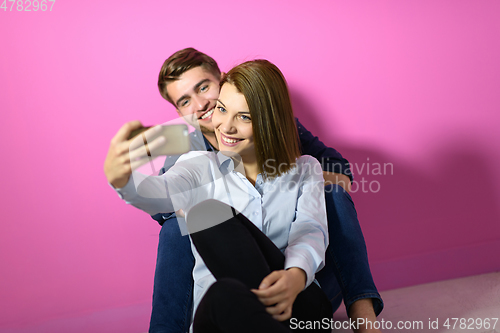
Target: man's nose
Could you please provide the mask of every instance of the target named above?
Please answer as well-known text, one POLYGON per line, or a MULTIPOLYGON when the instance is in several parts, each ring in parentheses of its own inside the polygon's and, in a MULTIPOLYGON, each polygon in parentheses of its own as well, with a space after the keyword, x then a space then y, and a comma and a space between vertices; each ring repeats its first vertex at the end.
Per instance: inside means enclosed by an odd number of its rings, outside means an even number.
POLYGON ((197 96, 193 97, 195 107, 197 112, 200 111, 206 111, 209 105, 209 101, 205 98, 197 96))

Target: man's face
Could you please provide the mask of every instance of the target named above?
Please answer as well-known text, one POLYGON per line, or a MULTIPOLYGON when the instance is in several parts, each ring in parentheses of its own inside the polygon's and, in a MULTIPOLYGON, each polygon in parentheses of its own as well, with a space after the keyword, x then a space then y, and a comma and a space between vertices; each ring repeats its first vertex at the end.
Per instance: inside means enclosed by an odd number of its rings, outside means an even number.
POLYGON ((184 72, 177 80, 170 83, 166 86, 167 92, 174 103, 180 116, 184 117, 192 115, 197 118, 201 131, 211 133, 215 132, 212 123, 212 116, 219 94, 219 80, 212 74, 201 67, 196 67, 184 72))

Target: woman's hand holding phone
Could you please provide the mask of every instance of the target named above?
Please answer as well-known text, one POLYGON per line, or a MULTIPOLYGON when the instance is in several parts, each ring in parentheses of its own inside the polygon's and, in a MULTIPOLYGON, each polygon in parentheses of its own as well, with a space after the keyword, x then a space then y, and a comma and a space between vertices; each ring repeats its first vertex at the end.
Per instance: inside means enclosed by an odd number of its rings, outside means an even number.
MULTIPOLYGON (((139 121, 131 121, 122 126, 111 140, 110 144, 104 165, 104 172, 109 183, 116 188, 123 188, 127 183, 133 170, 148 162, 148 152, 141 136, 138 136, 129 140, 131 132, 144 127, 139 121)), ((148 143, 148 149, 153 150, 165 143, 165 138, 159 135, 157 138, 148 143)), ((148 136, 161 132, 161 126, 157 126, 148 130, 148 136)))
POLYGON ((187 125, 183 124, 167 125, 166 126, 160 125, 152 127, 145 127, 138 121, 132 121, 123 125, 111 141, 107 156, 104 165, 104 171, 108 181, 111 184, 116 188, 120 188, 126 185, 131 175, 132 171, 149 162, 151 162, 153 157, 164 155, 175 155, 182 154, 190 150, 190 146, 187 125))

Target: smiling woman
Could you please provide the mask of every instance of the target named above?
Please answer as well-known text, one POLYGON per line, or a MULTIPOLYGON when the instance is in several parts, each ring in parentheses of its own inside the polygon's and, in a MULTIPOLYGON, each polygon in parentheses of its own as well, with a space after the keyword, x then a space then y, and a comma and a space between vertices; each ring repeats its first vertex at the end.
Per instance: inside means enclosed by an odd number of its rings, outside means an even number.
POLYGON ((300 156, 296 127, 285 80, 278 68, 267 60, 255 60, 236 66, 223 78, 221 91, 213 117, 213 124, 221 152, 191 152, 184 155, 162 176, 149 177, 134 172, 128 183, 117 191, 129 203, 151 214, 181 210, 185 212, 195 261, 194 274, 194 322, 192 327, 195 332, 290 332, 290 317, 300 320, 320 321, 332 317, 332 306, 325 294, 314 281, 316 272, 323 267, 328 239, 322 171, 319 162, 311 156, 300 156), (290 184, 285 191, 281 191, 280 183, 290 184))
MULTIPOLYGON (((291 168, 291 164, 300 156, 298 136, 286 81, 280 70, 273 64, 265 60, 254 60, 240 65, 229 71, 221 80, 221 93, 219 99, 219 103, 227 98, 224 94, 226 89, 234 89, 227 95, 237 96, 235 102, 236 111, 244 112, 239 117, 250 115, 253 129, 253 139, 257 152, 256 156, 259 173, 263 173, 264 177, 274 178, 286 172, 291 168), (285 166, 282 171, 276 172, 278 166, 285 166), (240 92, 239 96, 233 93, 240 92)), ((214 127, 217 128, 216 122, 214 117, 214 127)))
MULTIPOLYGON (((212 120, 219 145, 220 151, 230 151, 239 155, 242 159, 245 165, 256 164, 253 130, 252 121, 244 95, 232 84, 227 83, 222 86, 218 102, 212 120)), ((249 176, 248 171, 245 175, 249 176)))

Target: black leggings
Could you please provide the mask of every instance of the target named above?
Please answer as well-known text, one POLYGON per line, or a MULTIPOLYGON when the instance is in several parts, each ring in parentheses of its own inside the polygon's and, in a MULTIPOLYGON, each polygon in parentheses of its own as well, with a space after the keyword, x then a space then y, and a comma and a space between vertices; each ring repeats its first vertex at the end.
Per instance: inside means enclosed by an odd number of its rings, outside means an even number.
MULTIPOLYGON (((300 321, 305 325, 305 321, 320 323, 329 322, 333 315, 331 305, 323 291, 314 283, 298 294, 293 306, 291 320, 279 322, 266 312, 265 307, 249 289, 258 289, 262 280, 273 271, 284 269, 285 257, 270 239, 265 235, 250 221, 240 213, 222 223, 195 233, 191 234, 191 238, 198 252, 217 281, 208 290, 200 303, 194 318, 194 332, 252 332, 282 332, 301 331, 296 328, 300 321)), ((207 214, 206 203, 205 207, 197 211, 196 207, 191 210, 188 216, 188 229, 193 220, 210 219, 211 214, 207 214)), ((306 332, 331 332, 329 328, 322 329, 316 325, 317 329, 306 332)), ((225 205, 214 201, 213 205, 225 205)), ((199 221, 194 222, 199 225, 199 221)))

